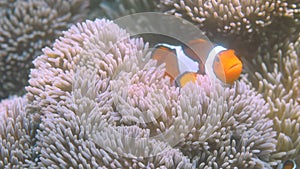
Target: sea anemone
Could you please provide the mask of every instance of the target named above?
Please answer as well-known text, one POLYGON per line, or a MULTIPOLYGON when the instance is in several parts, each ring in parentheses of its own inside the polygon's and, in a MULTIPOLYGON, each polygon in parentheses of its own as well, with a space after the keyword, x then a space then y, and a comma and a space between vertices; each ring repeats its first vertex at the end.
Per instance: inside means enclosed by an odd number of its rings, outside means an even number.
POLYGON ((117 18, 131 14, 142 12, 152 12, 157 11, 157 7, 156 7, 159 1, 160 0, 99 0, 91 0, 91 9, 89 15, 89 19, 99 18, 99 16, 104 17, 110 19, 117 19, 117 18))
POLYGON ((271 157, 273 158, 282 161, 289 159, 294 159, 299 162, 300 158, 299 153, 300 141, 300 119, 299 121, 300 111, 299 101, 300 76, 299 67, 300 39, 298 34, 296 42, 288 42, 290 41, 283 42, 286 50, 279 49, 275 47, 272 59, 268 54, 263 55, 263 54, 252 60, 253 61, 249 64, 256 65, 256 71, 247 73, 247 75, 243 80, 253 85, 263 96, 270 106, 270 112, 267 116, 274 121, 274 128, 277 132, 277 140, 276 153, 271 157))
POLYGON ((55 167, 75 167, 90 168, 99 166, 109 168, 122 168, 126 167, 139 168, 193 168, 222 167, 226 168, 239 167, 255 168, 270 167, 270 154, 275 151, 276 140, 274 139, 273 122, 266 117, 270 109, 261 96, 243 82, 238 82, 233 86, 224 86, 219 82, 214 83, 206 76, 198 76, 196 84, 190 83, 182 89, 176 88, 164 74, 165 69, 163 65, 157 67, 155 61, 151 60, 147 45, 140 39, 131 39, 128 33, 112 22, 104 19, 89 21, 72 26, 67 32, 54 43, 52 48, 48 47, 43 50, 43 54, 34 61, 35 68, 31 70, 27 96, 29 101, 28 112, 40 114, 41 123, 36 136, 37 140, 35 152, 39 155, 35 159, 40 167, 50 166, 55 167))
POLYGON ((51 0, 28 0, 9 1, 1 1, 0 20, 0 69, 0 99, 8 97, 9 95, 20 94, 24 93, 24 86, 28 84, 28 76, 30 68, 32 68, 32 62, 35 57, 41 54, 41 49, 47 45, 51 45, 56 38, 61 35, 61 31, 67 29, 72 23, 80 21, 86 16, 88 1, 82 0, 55 1, 51 0))
POLYGON ((300 18, 300 5, 299 1, 295 0, 278 0, 280 1, 276 1, 276 5, 277 9, 274 14, 275 15, 279 16, 288 17, 294 19, 295 19, 296 22, 298 22, 300 18))
POLYGON ((161 5, 164 11, 168 12, 167 13, 182 17, 191 21, 197 24, 199 28, 210 32, 229 33, 239 35, 256 31, 259 27, 263 27, 271 23, 271 15, 275 7, 275 3, 272 1, 262 0, 264 1, 233 1, 223 0, 215 1, 217 0, 201 1, 203 0, 198 1, 176 0, 172 1, 168 0, 161 0, 161 5))
MULTIPOLYGON (((123 117, 124 124, 129 114, 121 114, 131 110, 124 109, 124 112, 114 110, 117 105, 118 99, 110 88, 110 81, 125 77, 117 75, 124 73, 134 74, 138 71, 146 71, 148 67, 155 69, 155 62, 145 62, 143 57, 144 51, 144 43, 140 40, 131 40, 126 32, 111 22, 106 20, 97 20, 94 22, 88 21, 85 23, 75 25, 59 39, 54 45, 53 49, 45 48, 44 53, 34 61, 36 68, 31 72, 30 86, 26 88, 28 91, 28 97, 31 103, 29 105, 31 112, 38 112, 41 116, 42 121, 37 137, 38 152, 39 166, 68 167, 74 166, 87 167, 92 167, 99 166, 113 168, 133 167, 137 168, 145 166, 164 167, 168 168, 176 166, 180 168, 186 168, 191 165, 186 157, 179 151, 165 144, 155 140, 151 141, 152 148, 150 152, 145 151, 142 143, 133 145, 137 148, 128 150, 132 151, 141 151, 139 157, 134 153, 122 152, 122 146, 129 148, 128 142, 121 143, 120 132, 132 133, 133 137, 141 137, 149 140, 149 134, 144 129, 132 126, 124 127, 112 125, 120 118, 117 117, 123 117), (162 150, 166 150, 166 154, 160 155, 162 150), (162 147, 154 148, 158 145, 162 147), (65 150, 73 150, 70 152, 65 150)), ((163 71, 160 71, 160 77, 154 76, 155 79, 163 76, 163 71)))
POLYGON ((187 136, 185 141, 180 144, 180 148, 184 154, 188 156, 198 168, 232 168, 236 167, 241 168, 270 168, 272 164, 270 160, 270 153, 275 152, 275 133, 272 128, 273 124, 272 121, 265 117, 269 113, 268 106, 260 95, 243 82, 238 82, 232 87, 224 87, 220 84, 211 85, 204 87, 205 83, 211 81, 206 77, 201 77, 197 81, 198 85, 191 85, 182 89, 182 108, 184 112, 195 112, 196 115, 195 122, 191 131, 187 136))
POLYGON ((1 143, 0 152, 0 168, 26 168, 35 166, 34 160, 36 155, 33 150, 35 146, 35 135, 36 129, 38 124, 33 115, 28 114, 26 110, 27 102, 26 97, 17 97, 7 100, 3 100, 0 104, 0 145, 1 143))

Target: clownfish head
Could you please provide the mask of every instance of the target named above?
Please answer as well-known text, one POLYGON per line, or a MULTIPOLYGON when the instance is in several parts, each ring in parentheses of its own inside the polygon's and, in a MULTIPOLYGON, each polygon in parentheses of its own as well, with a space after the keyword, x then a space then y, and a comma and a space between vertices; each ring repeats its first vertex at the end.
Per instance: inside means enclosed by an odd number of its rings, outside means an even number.
POLYGON ((226 50, 219 52, 215 58, 213 65, 213 69, 216 76, 217 77, 222 81, 230 84, 234 82, 234 81, 238 79, 242 71, 242 63, 240 59, 236 56, 234 50, 228 49, 230 50, 226 50))

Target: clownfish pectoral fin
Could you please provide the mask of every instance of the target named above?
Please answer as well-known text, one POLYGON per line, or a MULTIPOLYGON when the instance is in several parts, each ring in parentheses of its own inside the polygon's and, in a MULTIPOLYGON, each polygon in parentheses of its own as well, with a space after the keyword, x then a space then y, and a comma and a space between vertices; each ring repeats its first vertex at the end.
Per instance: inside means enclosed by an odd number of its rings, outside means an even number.
POLYGON ((175 85, 178 87, 183 87, 189 82, 193 82, 194 84, 197 78, 197 73, 193 72, 184 72, 175 79, 175 85))
POLYGON ((226 83, 231 84, 236 80, 238 79, 242 71, 242 67, 243 67, 241 60, 236 56, 234 50, 226 50, 219 52, 215 57, 213 65, 213 69, 216 76, 217 77, 223 82, 226 83))
POLYGON ((157 61, 158 65, 165 63, 165 69, 166 67, 165 75, 170 77, 171 82, 172 81, 180 74, 178 66, 177 55, 176 57, 176 52, 175 50, 171 50, 170 48, 162 46, 156 46, 153 52, 152 53, 152 59, 158 60, 157 61))
POLYGON ((294 160, 289 160, 285 161, 282 167, 282 168, 279 169, 296 169, 297 167, 297 166, 294 160))

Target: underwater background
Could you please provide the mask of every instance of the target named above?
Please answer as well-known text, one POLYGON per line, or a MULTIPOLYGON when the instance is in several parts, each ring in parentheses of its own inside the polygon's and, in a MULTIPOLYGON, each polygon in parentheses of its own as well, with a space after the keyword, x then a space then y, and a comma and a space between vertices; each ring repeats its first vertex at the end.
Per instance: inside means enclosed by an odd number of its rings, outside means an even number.
POLYGON ((300 2, 296 0, 197 0, 46 0, 2 0, 0 6, 0 168, 196 168, 281 168, 288 159, 300 167, 300 114, 299 99, 300 75, 299 70, 300 36, 300 2), (152 12, 173 15, 191 22, 213 42, 235 50, 243 62, 243 71, 241 76, 233 85, 225 86, 220 83, 214 83, 205 75, 198 75, 195 83, 190 83, 179 90, 164 76, 165 66, 157 66, 155 61, 150 58, 148 40, 129 36, 127 30, 114 22, 117 18, 140 12, 152 12))

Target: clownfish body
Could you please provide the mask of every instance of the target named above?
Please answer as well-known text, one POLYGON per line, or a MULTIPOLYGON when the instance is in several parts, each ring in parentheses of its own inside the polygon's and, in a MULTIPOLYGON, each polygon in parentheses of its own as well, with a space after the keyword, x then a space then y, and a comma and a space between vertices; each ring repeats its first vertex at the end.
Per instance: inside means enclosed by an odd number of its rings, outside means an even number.
POLYGON ((237 80, 241 73, 242 69, 242 63, 239 59, 235 54, 233 50, 229 50, 223 47, 219 46, 214 46, 209 42, 205 40, 201 39, 197 39, 189 42, 187 46, 175 46, 163 43, 155 45, 155 49, 152 54, 153 59, 157 60, 158 64, 166 63, 166 68, 165 75, 169 76, 172 81, 174 81, 177 86, 183 87, 187 83, 191 81, 195 82, 196 78, 196 74, 207 74, 211 77, 216 77, 225 83, 229 83, 230 84, 237 80))
POLYGON ((286 161, 277 168, 281 169, 296 169, 297 167, 297 166, 294 160, 288 160, 286 161))

